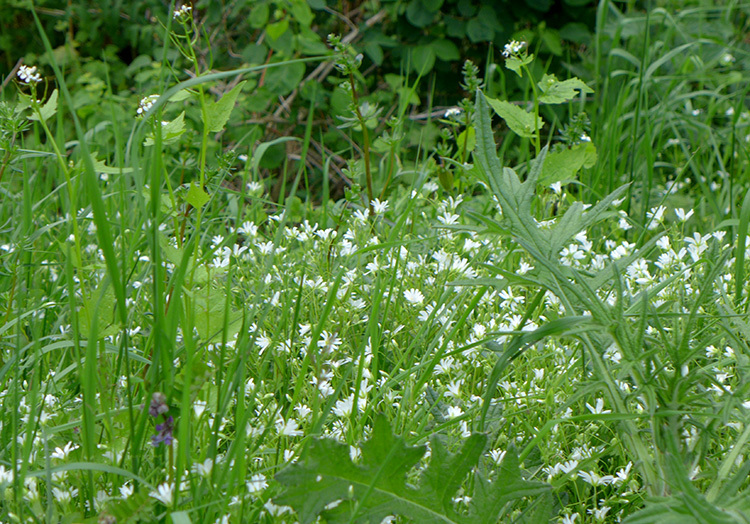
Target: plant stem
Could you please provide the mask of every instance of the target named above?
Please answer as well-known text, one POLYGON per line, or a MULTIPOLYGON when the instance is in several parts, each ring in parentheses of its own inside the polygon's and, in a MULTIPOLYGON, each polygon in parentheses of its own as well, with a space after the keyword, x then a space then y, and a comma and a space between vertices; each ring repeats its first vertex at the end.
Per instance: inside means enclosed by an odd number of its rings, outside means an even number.
POLYGON ((363 144, 362 144, 365 167, 368 201, 368 205, 372 213, 373 190, 370 160, 370 151, 369 134, 359 107, 358 101, 358 97, 355 86, 353 74, 350 72, 350 82, 352 93, 352 98, 354 105, 354 111, 362 129, 363 137, 363 144))

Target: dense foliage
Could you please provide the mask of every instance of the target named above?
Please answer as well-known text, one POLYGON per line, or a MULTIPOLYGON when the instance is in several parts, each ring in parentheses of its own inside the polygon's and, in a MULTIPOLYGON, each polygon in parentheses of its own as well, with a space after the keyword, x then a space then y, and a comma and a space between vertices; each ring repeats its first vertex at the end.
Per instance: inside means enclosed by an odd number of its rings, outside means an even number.
POLYGON ((6 70, 0 103, 0 506, 0 522, 529 523, 728 523, 749 521, 750 358, 747 284, 750 212, 750 111, 747 107, 748 7, 673 1, 641 10, 633 3, 528 0, 516 3, 420 0, 360 3, 281 0, 175 6, 144 2, 98 7, 13 4, 0 15, 12 30, 0 40, 6 70))

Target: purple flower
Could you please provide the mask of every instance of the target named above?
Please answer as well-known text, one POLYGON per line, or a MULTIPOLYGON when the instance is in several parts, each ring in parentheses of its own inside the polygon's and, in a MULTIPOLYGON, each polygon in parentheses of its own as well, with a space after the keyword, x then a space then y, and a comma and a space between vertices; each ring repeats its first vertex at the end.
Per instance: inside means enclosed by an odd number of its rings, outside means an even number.
POLYGON ((161 415, 166 413, 169 409, 166 396, 160 392, 155 392, 152 397, 152 399, 149 408, 149 415, 155 418, 161 415))
POLYGON ((152 445, 156 447, 163 442, 167 446, 171 445, 173 438, 173 416, 168 416, 163 424, 157 424, 156 427, 157 434, 152 436, 152 445))

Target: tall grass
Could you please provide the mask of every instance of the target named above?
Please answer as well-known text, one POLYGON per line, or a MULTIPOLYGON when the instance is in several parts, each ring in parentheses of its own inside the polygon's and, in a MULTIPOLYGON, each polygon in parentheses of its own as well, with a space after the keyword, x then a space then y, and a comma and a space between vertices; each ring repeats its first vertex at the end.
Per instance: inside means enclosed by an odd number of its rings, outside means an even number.
MULTIPOLYGON (((447 522, 474 522, 486 482, 513 478, 520 491, 501 500, 491 517, 504 522, 746 522, 748 347, 746 272, 748 203, 745 94, 741 73, 748 56, 741 35, 744 6, 658 8, 641 15, 602 0, 590 69, 594 100, 572 99, 569 112, 587 109, 599 161, 553 191, 537 184, 545 160, 544 133, 498 145, 485 95, 470 93, 461 106, 468 115, 460 124, 444 119, 441 169, 460 179, 461 194, 451 190, 430 161, 407 156, 405 104, 396 110, 383 163, 367 162, 368 195, 354 187, 339 202, 306 194, 307 155, 314 138, 312 109, 303 136, 224 148, 219 129, 231 124, 240 87, 215 96, 206 88, 225 80, 253 77, 262 67, 206 74, 196 58, 193 19, 178 18, 165 25, 162 64, 176 45, 193 77, 186 80, 166 67, 140 118, 109 91, 101 106, 108 119, 95 129, 85 129, 74 110, 76 93, 45 37, 59 101, 37 104, 35 87, 19 84, 19 96, 3 93, 2 126, 0 370, 0 520, 18 522, 292 522, 324 515, 331 522, 362 522, 392 514, 394 521, 420 520, 427 495, 448 478, 432 517, 447 522), (259 171, 260 159, 272 145, 298 141, 299 160, 285 162, 280 196, 274 200, 259 171), (298 496, 316 482, 348 479, 351 471, 378 471, 361 484, 325 500, 325 493, 298 496), (377 469, 372 457, 405 458, 400 470, 377 469), (309 449, 331 453, 316 463, 309 449), (331 447, 318 439, 334 439, 347 447, 331 447), (519 166, 502 165, 505 158, 522 159, 519 166)), ((533 98, 529 103, 549 122, 558 117, 533 98)), ((356 110, 352 139, 367 120, 356 110)), ((351 173, 364 168, 352 147, 351 173)), ((341 55, 309 60, 342 60, 341 55)))

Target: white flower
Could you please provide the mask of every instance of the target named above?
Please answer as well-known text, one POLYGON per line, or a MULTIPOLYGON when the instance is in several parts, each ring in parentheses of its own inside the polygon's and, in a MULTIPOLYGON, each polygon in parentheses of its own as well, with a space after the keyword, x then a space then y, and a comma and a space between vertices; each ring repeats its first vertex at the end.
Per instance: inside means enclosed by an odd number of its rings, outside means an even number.
POLYGON ((201 476, 205 478, 211 475, 214 464, 212 458, 208 458, 202 463, 194 463, 192 468, 194 472, 201 476))
POLYGON ((574 514, 570 515, 564 515, 561 524, 574 524, 577 519, 579 516, 578 512, 574 514))
POLYGON ((321 333, 321 337, 317 344, 320 349, 322 353, 327 354, 336 351, 339 347, 341 343, 341 340, 336 333, 329 333, 325 330, 321 333))
POLYGON ((192 7, 186 4, 174 11, 173 18, 181 21, 189 17, 192 10, 192 7))
POLYGON ((494 449, 489 452, 491 458, 495 463, 499 465, 502 461, 506 453, 506 450, 505 450, 494 449))
POLYGON ((502 55, 507 58, 518 53, 526 46, 526 42, 521 42, 513 40, 505 45, 502 55))
POLYGON ((592 406, 588 403, 586 403, 587 409, 593 414, 604 414, 611 413, 611 410, 607 410, 603 409, 604 404, 602 398, 598 398, 596 401, 596 407, 592 406))
POLYGON ((157 491, 151 491, 150 496, 161 502, 166 506, 171 506, 173 502, 173 494, 175 486, 173 483, 171 484, 165 482, 157 487, 157 491))
POLYGON ((453 107, 446 110, 444 116, 446 118, 452 118, 460 116, 462 112, 462 109, 457 107, 453 107))
POLYGON ((626 481, 628 477, 633 464, 629 461, 625 468, 618 470, 615 476, 614 481, 615 484, 620 484, 626 481))
POLYGON ((424 295, 416 288, 412 288, 404 291, 404 298, 410 303, 415 305, 419 305, 423 303, 424 299, 424 295))
POLYGON ((285 421, 283 418, 279 418, 275 424, 279 435, 288 436, 300 436, 304 433, 299 429, 299 425, 294 419, 290 419, 285 421))
POLYGON ((155 94, 151 95, 145 97, 140 100, 138 108, 136 112, 138 117, 143 117, 152 107, 159 97, 159 95, 155 94))
POLYGON ((37 66, 30 67, 25 65, 21 65, 18 71, 17 75, 21 81, 25 84, 34 84, 38 83, 42 80, 41 76, 37 72, 37 66))
POLYGON ((12 470, 6 470, 4 466, 0 464, 0 485, 7 483, 9 483, 13 481, 14 475, 12 470))
POLYGON ((592 471, 587 472, 585 471, 579 471, 578 476, 587 483, 593 486, 605 486, 614 483, 615 480, 613 476, 607 475, 601 477, 596 473, 592 471))
POLYGON ((246 484, 249 494, 256 494, 263 491, 268 485, 265 475, 259 473, 252 476, 250 480, 246 484))
POLYGON ((196 418, 200 418, 203 413, 206 409, 207 405, 207 401, 197 400, 194 403, 193 407, 196 418))
POLYGON ((692 210, 691 210, 686 213, 684 209, 682 208, 677 208, 674 210, 675 214, 680 222, 684 222, 686 221, 693 215, 694 211, 692 210))
POLYGON ((736 58, 731 54, 727 52, 722 55, 720 59, 720 63, 723 65, 728 65, 735 62, 736 58))
POLYGON ((389 206, 388 201, 381 201, 376 197, 371 203, 372 209, 374 214, 379 215, 385 213, 389 206))
POLYGON ((122 498, 125 499, 129 498, 132 494, 133 494, 134 490, 133 486, 128 483, 121 485, 119 489, 122 498))
POLYGON ((450 406, 447 408, 447 412, 446 414, 447 418, 451 419, 459 417, 464 414, 463 410, 459 407, 455 406, 450 406))
POLYGON ((607 506, 602 506, 601 508, 595 509, 589 509, 588 512, 589 514, 594 516, 595 519, 599 521, 603 521, 611 508, 607 506))
POLYGON ((55 449, 51 454, 51 458, 62 459, 60 460, 66 459, 71 452, 79 448, 79 446, 71 444, 73 443, 68 441, 63 448, 57 447, 55 449))

